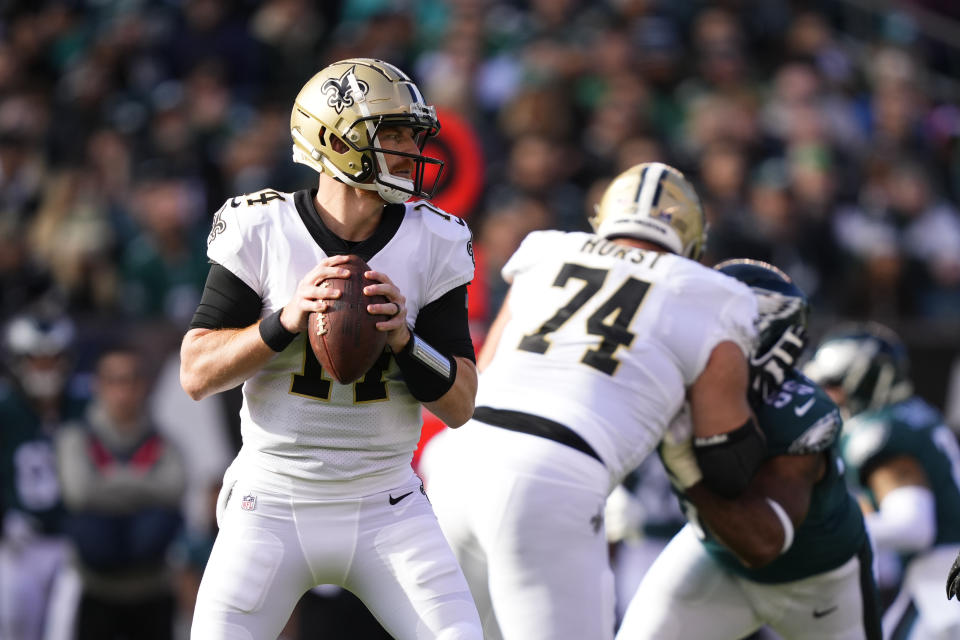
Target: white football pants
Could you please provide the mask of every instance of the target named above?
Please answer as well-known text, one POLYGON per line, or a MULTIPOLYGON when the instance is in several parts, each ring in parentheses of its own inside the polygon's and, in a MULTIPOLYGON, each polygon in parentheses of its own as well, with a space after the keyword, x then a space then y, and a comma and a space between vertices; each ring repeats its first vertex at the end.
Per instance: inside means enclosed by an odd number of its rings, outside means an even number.
POLYGON ((861 564, 857 556, 833 570, 804 579, 778 584, 758 583, 729 572, 710 557, 690 525, 686 525, 670 542, 646 574, 631 603, 616 636, 616 640, 737 640, 767 624, 787 640, 865 640, 861 584, 861 564))
POLYGON ((399 640, 481 640, 481 626, 468 586, 440 529, 418 478, 411 472, 410 480, 396 489, 356 499, 306 500, 264 491, 241 480, 233 487, 220 522, 221 528, 201 581, 191 632, 192 640, 275 640, 302 594, 318 584, 337 584, 356 594, 390 633, 399 640))
POLYGON ((472 422, 455 431, 443 431, 428 442, 420 463, 437 517, 462 566, 480 612, 486 640, 602 640, 613 637, 614 621, 613 575, 610 569, 602 516, 610 479, 602 463, 570 447, 536 436, 472 422))

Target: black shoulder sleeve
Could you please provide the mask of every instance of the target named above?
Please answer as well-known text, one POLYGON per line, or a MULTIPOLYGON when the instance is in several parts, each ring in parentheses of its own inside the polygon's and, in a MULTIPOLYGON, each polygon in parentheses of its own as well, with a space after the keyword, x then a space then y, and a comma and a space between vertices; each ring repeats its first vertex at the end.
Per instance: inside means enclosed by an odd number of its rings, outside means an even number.
POLYGON ((414 327, 415 333, 440 352, 444 354, 463 357, 475 362, 476 358, 469 328, 466 284, 453 289, 421 309, 414 327))
POLYGON ((258 294, 239 278, 226 268, 217 263, 212 263, 205 285, 201 300, 190 324, 190 328, 220 329, 225 328, 243 328, 251 325, 258 320, 262 306, 262 302, 258 294))

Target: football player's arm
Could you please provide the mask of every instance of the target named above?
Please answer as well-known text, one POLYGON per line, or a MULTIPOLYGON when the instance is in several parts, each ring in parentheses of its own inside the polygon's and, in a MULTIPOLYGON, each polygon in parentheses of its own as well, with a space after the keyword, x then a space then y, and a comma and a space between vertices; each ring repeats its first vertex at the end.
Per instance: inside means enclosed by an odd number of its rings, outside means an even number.
POLYGON ((495 353, 504 330, 511 318, 509 303, 510 291, 508 290, 500 309, 489 329, 477 359, 477 368, 481 372, 488 366, 493 359, 495 353))
POLYGON ((781 455, 770 458, 761 465, 743 493, 735 499, 726 499, 711 490, 703 481, 685 490, 685 497, 696 507, 699 520, 749 568, 757 568, 767 565, 788 549, 792 543, 795 529, 803 522, 809 509, 813 487, 825 471, 826 460, 822 452, 802 455, 781 455))
POLYGON ((704 369, 688 391, 693 437, 692 447, 700 472, 710 488, 731 499, 744 490, 761 461, 765 458, 765 442, 747 401, 748 381, 748 365, 745 355, 738 345, 731 341, 723 341, 715 346, 704 369))
POLYGON ((336 266, 345 261, 346 255, 325 259, 301 280, 293 297, 281 310, 263 319, 259 318, 262 302, 258 294, 221 265, 212 265, 200 304, 181 345, 180 382, 191 399, 198 400, 241 384, 270 360, 301 331, 306 330, 309 313, 326 309, 324 299, 337 297, 339 292, 331 288, 322 288, 317 285, 324 279, 347 276, 349 272, 336 266))
POLYGON ((929 547, 935 542, 937 530, 935 498, 930 488, 927 474, 914 456, 901 455, 888 458, 868 468, 865 484, 872 492, 879 509, 865 514, 865 522, 869 533, 878 549, 890 549, 905 553, 920 551, 929 547))
MULTIPOLYGON (((385 295, 389 301, 397 305, 397 311, 389 320, 378 322, 378 329, 389 332, 387 341, 411 394, 449 427, 459 427, 472 417, 477 388, 476 357, 469 329, 466 285, 458 286, 421 308, 412 331, 407 322, 407 312, 404 297, 385 274, 369 270, 367 277, 379 283, 365 287, 367 295, 385 295)), ((371 305, 370 311, 376 314, 382 305, 371 305)))

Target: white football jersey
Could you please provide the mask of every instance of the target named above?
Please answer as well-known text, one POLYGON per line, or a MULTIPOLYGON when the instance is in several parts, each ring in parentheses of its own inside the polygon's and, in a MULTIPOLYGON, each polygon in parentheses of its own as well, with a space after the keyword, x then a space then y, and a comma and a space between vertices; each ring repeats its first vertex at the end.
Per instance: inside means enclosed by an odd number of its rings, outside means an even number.
POLYGON ((553 420, 574 430, 593 447, 607 466, 614 485, 643 460, 658 443, 669 422, 682 406, 686 389, 700 376, 715 345, 725 340, 734 341, 747 354, 755 339, 756 299, 747 286, 719 272, 677 255, 628 247, 582 232, 541 231, 529 234, 502 270, 504 279, 512 284, 508 302, 511 319, 505 328, 491 364, 481 374, 476 405, 525 412, 553 420))
MULTIPOLYGON (((247 469, 266 471, 264 479, 285 484, 276 488, 289 491, 291 479, 299 489, 320 496, 336 495, 363 496, 397 486, 409 477, 412 454, 420 439, 421 404, 412 397, 389 350, 360 381, 342 386, 330 378, 317 361, 303 333, 243 384, 243 403, 240 414, 243 445, 239 458, 247 469)), ((464 221, 421 201, 386 207, 380 228, 368 239, 347 251, 342 241, 325 239, 309 190, 291 194, 267 190, 229 199, 215 215, 208 241, 208 257, 233 273, 262 297, 264 317, 289 303, 302 276, 330 253, 358 253, 375 270, 387 274, 406 298, 408 324, 413 325, 422 307, 472 279, 474 270, 470 231, 464 221)))

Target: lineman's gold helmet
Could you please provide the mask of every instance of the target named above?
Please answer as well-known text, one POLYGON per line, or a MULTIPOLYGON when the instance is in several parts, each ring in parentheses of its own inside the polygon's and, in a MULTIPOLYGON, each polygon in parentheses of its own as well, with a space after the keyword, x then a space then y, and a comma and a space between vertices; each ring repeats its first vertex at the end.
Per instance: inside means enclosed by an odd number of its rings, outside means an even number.
POLYGON ((376 136, 382 127, 399 126, 413 128, 418 147, 422 152, 426 139, 437 134, 440 127, 434 107, 426 104, 420 91, 407 75, 387 62, 367 58, 356 58, 336 62, 324 68, 305 84, 296 98, 291 117, 291 132, 293 139, 293 159, 354 187, 377 191, 384 200, 393 203, 403 202, 413 196, 430 199, 436 187, 443 167, 443 161, 417 154, 383 150, 376 136), (416 166, 413 179, 391 175, 384 156, 386 152, 414 158, 416 166), (423 187, 425 164, 437 165, 437 171, 428 190, 423 187))
POLYGON ((706 241, 706 222, 699 198, 690 182, 677 170, 658 161, 636 165, 617 176, 606 190, 590 222, 597 234, 606 237, 630 237, 653 242, 677 254, 695 260, 699 259, 706 241))

